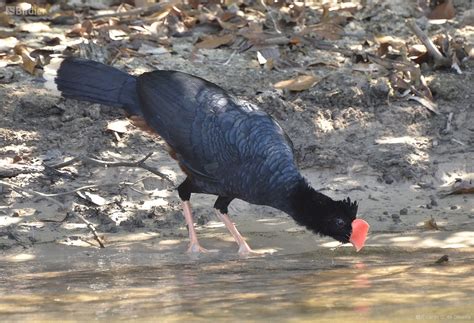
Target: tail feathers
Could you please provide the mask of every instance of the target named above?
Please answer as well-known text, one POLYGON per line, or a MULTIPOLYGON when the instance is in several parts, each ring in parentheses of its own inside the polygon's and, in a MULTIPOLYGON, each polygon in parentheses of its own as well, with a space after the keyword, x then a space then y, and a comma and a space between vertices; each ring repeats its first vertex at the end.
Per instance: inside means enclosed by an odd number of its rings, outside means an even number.
POLYGON ((45 67, 43 76, 46 80, 45 87, 54 93, 69 98, 112 106, 122 107, 131 115, 142 115, 140 108, 136 87, 136 77, 121 71, 113 67, 97 62, 89 60, 77 58, 67 58, 65 59, 53 59, 51 63, 45 67))

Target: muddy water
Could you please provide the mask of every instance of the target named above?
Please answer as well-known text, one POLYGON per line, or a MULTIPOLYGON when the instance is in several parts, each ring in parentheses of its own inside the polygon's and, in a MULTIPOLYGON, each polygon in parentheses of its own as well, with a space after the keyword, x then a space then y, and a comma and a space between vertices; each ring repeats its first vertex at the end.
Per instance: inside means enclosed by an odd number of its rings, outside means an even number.
POLYGON ((233 321, 301 321, 345 319, 352 321, 372 319, 449 320, 474 320, 474 256, 471 252, 450 251, 450 261, 444 265, 432 264, 442 254, 442 250, 416 250, 381 248, 368 248, 357 255, 345 247, 336 250, 322 249, 308 253, 280 255, 241 259, 230 253, 219 253, 193 259, 176 251, 156 252, 144 244, 98 250, 51 245, 35 250, 34 254, 20 253, 13 257, 4 258, 0 264, 0 321, 100 320, 107 321, 117 319, 159 321, 207 320, 211 318, 233 321))

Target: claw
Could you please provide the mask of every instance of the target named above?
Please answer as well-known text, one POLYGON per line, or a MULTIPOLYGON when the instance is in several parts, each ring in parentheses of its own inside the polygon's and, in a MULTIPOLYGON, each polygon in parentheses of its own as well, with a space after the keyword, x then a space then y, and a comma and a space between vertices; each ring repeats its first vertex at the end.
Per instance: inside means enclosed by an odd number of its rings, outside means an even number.
POLYGON ((239 256, 245 257, 248 256, 256 255, 260 255, 261 253, 250 248, 247 243, 246 244, 245 242, 241 244, 238 251, 239 256))
POLYGON ((200 246, 199 243, 190 243, 189 247, 188 246, 187 252, 190 254, 194 254, 207 253, 210 251, 200 246))

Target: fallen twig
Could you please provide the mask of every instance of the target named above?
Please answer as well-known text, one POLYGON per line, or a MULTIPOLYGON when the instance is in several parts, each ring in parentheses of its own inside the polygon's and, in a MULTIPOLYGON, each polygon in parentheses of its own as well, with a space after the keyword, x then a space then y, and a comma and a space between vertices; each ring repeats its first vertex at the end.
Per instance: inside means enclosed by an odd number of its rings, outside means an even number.
POLYGON ((98 234, 95 227, 91 222, 86 219, 80 214, 74 211, 70 211, 69 213, 73 215, 78 217, 80 220, 84 222, 89 229, 93 234, 95 239, 99 244, 100 248, 105 248, 104 242, 102 240, 98 234))
POLYGON ((425 96, 421 96, 411 95, 408 98, 408 100, 412 100, 416 101, 426 108, 428 110, 437 115, 439 115, 440 114, 437 104, 429 99, 425 96))
POLYGON ((265 39, 258 43, 258 45, 263 45, 267 46, 274 45, 285 45, 289 43, 290 41, 290 39, 288 37, 284 36, 276 36, 278 37, 274 37, 265 39))
POLYGON ((169 177, 150 165, 145 164, 146 160, 151 157, 153 153, 151 152, 141 159, 137 161, 128 162, 120 161, 105 161, 86 156, 77 156, 63 162, 51 165, 38 165, 4 164, 0 164, 0 178, 14 177, 20 174, 40 173, 45 171, 47 168, 56 170, 79 162, 105 167, 135 167, 144 169, 158 176, 172 185, 176 185, 169 177))
POLYGON ((386 59, 380 58, 372 54, 367 53, 367 56, 368 60, 381 66, 389 70, 394 70, 413 73, 419 74, 418 70, 415 64, 411 62, 406 62, 393 60, 385 58, 386 59))
POLYGON ((152 156, 153 152, 151 152, 141 159, 137 161, 130 162, 116 161, 105 161, 93 158, 86 156, 78 156, 64 162, 48 166, 55 169, 66 167, 79 162, 106 167, 136 167, 144 169, 158 176, 173 185, 175 184, 168 176, 159 171, 155 168, 146 164, 145 165, 145 161, 152 156))
POLYGON ((431 40, 421 29, 416 23, 413 19, 408 19, 406 22, 411 31, 414 33, 425 46, 430 55, 434 58, 436 65, 441 66, 451 66, 451 60, 446 57, 442 54, 431 40))
POLYGON ((7 178, 14 177, 21 174, 25 174, 36 173, 45 171, 45 167, 40 165, 34 165, 14 164, 10 164, 0 163, 0 177, 7 178))
POLYGON ((462 146, 466 146, 467 145, 463 142, 455 138, 451 138, 451 141, 458 144, 462 146))
POLYGON ((442 131, 443 134, 447 134, 451 132, 452 122, 453 117, 454 113, 452 112, 450 112, 447 119, 445 129, 442 130, 442 131))
POLYGON ((83 190, 107 186, 121 186, 125 185, 126 186, 131 186, 136 184, 134 183, 125 182, 122 182, 118 183, 113 183, 95 184, 87 185, 79 187, 69 191, 57 193, 42 193, 44 197, 55 197, 69 195, 83 190))
POLYGON ((1 184, 10 188, 16 191, 24 192, 25 193, 43 198, 59 206, 62 210, 66 210, 66 206, 64 204, 57 200, 51 197, 47 194, 24 188, 17 185, 13 184, 0 180, 0 184, 1 184))
MULTIPOLYGON (((14 184, 5 182, 0 180, 0 184, 1 184, 14 190, 26 193, 32 195, 40 197, 46 199, 59 206, 62 211, 67 209, 65 205, 56 199, 52 197, 48 194, 27 189, 14 184)), ((98 234, 94 225, 80 214, 73 211, 67 212, 75 216, 85 223, 94 236, 100 247, 104 248, 105 246, 102 240, 98 234)))
POLYGON ((266 5, 265 1, 261 0, 259 2, 259 3, 264 9, 267 12, 271 19, 274 27, 274 29, 278 34, 282 34, 282 32, 279 27, 278 24, 278 23, 273 15, 273 13, 271 9, 266 5))
POLYGON ((91 19, 96 20, 94 19, 108 18, 117 17, 117 18, 121 17, 125 17, 137 15, 143 15, 145 16, 150 15, 161 10, 167 6, 173 4, 169 3, 156 3, 158 4, 150 5, 152 6, 138 8, 122 12, 116 12, 108 14, 102 14, 91 17, 91 19))
POLYGON ((229 58, 223 63, 220 65, 228 65, 231 61, 233 57, 234 57, 237 52, 237 50, 234 50, 231 54, 229 58))
POLYGON ((444 189, 437 193, 441 196, 441 199, 451 195, 469 194, 473 194, 474 192, 474 180, 472 179, 467 178, 463 179, 458 179, 448 187, 444 189))

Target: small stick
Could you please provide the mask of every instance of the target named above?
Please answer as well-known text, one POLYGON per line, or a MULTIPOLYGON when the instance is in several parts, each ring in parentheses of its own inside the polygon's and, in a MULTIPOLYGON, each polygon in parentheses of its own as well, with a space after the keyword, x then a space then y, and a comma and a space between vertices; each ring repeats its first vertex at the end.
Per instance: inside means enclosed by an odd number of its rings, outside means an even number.
MULTIPOLYGON (((32 190, 26 189, 17 185, 5 182, 0 180, 0 184, 1 184, 15 190, 46 199, 59 206, 63 210, 67 209, 65 205, 47 194, 39 192, 32 190)), ((70 210, 69 214, 70 213, 74 215, 86 224, 86 225, 93 234, 95 239, 99 244, 100 248, 104 248, 105 246, 102 240, 98 234, 94 225, 80 214, 70 210)))
POLYGON ((15 190, 43 198, 59 206, 62 210, 66 209, 65 205, 59 201, 51 197, 47 194, 24 188, 14 184, 8 183, 4 181, 0 180, 0 184, 1 184, 15 190))
POLYGON ((231 61, 234 56, 237 52, 237 50, 234 50, 231 54, 229 58, 223 63, 221 64, 224 65, 228 65, 231 61))
POLYGON ((49 165, 48 167, 55 169, 57 169, 69 166, 74 164, 77 162, 81 161, 81 156, 77 156, 68 160, 57 164, 49 165))
POLYGON ((56 169, 68 166, 73 164, 77 162, 81 162, 105 167, 136 167, 144 169, 156 175, 170 183, 170 184, 175 185, 173 181, 166 175, 159 171, 155 168, 146 164, 145 165, 145 161, 152 156, 153 152, 151 152, 141 159, 137 161, 132 162, 112 161, 105 161, 93 158, 86 156, 78 156, 71 159, 67 161, 57 164, 48 166, 55 169, 56 169))
POLYGON ((99 244, 100 248, 105 248, 104 242, 102 240, 98 234, 95 227, 91 222, 86 219, 80 214, 76 212, 72 211, 69 212, 69 213, 77 217, 86 224, 86 225, 92 233, 93 233, 94 237, 99 244))
POLYGON ((257 44, 259 45, 284 45, 288 44, 290 40, 288 37, 284 36, 279 36, 277 37, 276 37, 265 39, 260 43, 257 44))
POLYGON ((119 18, 122 17, 126 17, 136 15, 150 15, 154 13, 159 11, 167 5, 171 5, 171 3, 156 3, 158 4, 150 5, 152 6, 138 8, 123 12, 116 12, 108 14, 106 14, 96 15, 90 18, 94 20, 102 18, 110 18, 115 17, 119 18))
POLYGON ((467 145, 463 142, 454 138, 452 138, 451 141, 458 144, 462 146, 466 146, 467 145))
POLYGON ((83 190, 107 186, 131 186, 136 184, 137 183, 121 182, 119 183, 113 183, 95 184, 82 186, 78 188, 69 191, 57 193, 42 193, 44 198, 45 197, 55 197, 69 195, 83 190))
POLYGON ((260 0, 259 3, 263 7, 270 17, 272 21, 274 28, 274 29, 278 34, 282 34, 282 31, 279 29, 278 24, 276 20, 273 15, 273 12, 269 9, 264 0, 260 0))
POLYGON ((442 54, 431 40, 421 29, 416 23, 413 19, 408 19, 406 22, 411 31, 414 33, 425 46, 430 54, 434 59, 436 63, 442 66, 450 65, 450 60, 442 54))
POLYGON ((450 112, 447 119, 446 124, 446 126, 444 130, 443 131, 444 134, 448 134, 451 131, 452 121, 454 113, 452 112, 450 112))
POLYGON ((20 174, 25 174, 36 173, 45 171, 45 167, 44 166, 36 165, 14 164, 6 164, 0 163, 0 177, 14 177, 20 174))
POLYGON ((0 165, 0 177, 14 177, 20 174, 44 172, 45 168, 54 169, 58 169, 72 165, 78 162, 106 167, 136 167, 144 169, 156 175, 165 180, 172 185, 176 185, 169 177, 158 170, 154 167, 145 164, 145 162, 153 153, 151 152, 140 160, 132 162, 105 161, 85 156, 77 156, 63 162, 56 164, 43 166, 21 165, 0 165))

